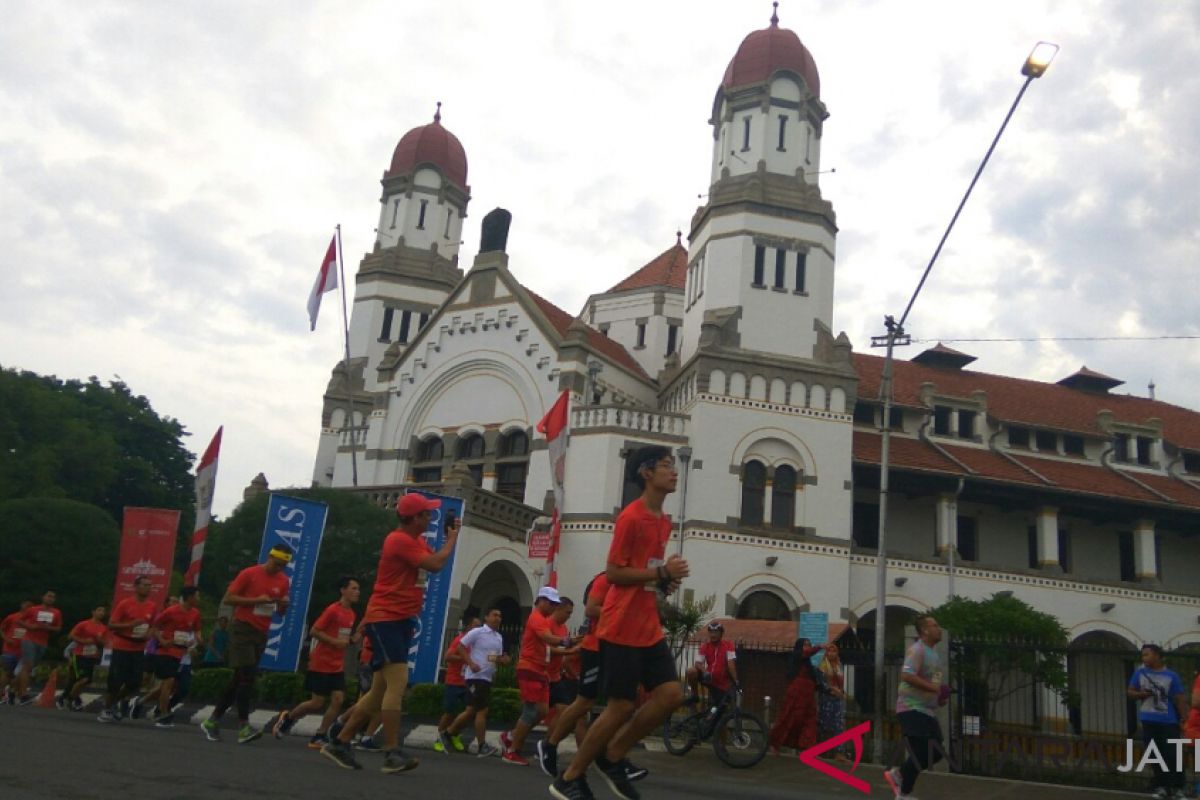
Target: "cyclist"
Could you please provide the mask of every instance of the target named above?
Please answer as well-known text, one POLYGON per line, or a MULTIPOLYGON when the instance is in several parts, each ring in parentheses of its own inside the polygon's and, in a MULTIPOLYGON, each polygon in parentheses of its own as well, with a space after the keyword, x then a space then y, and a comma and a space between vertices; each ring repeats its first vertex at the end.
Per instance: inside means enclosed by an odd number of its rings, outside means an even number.
POLYGON ((738 687, 738 678, 736 664, 736 646, 731 642, 724 639, 724 627, 719 621, 713 621, 707 625, 708 641, 702 644, 698 652, 695 665, 687 670, 686 676, 691 692, 688 702, 693 704, 698 698, 698 685, 702 683, 708 688, 710 706, 719 708, 730 689, 738 687))

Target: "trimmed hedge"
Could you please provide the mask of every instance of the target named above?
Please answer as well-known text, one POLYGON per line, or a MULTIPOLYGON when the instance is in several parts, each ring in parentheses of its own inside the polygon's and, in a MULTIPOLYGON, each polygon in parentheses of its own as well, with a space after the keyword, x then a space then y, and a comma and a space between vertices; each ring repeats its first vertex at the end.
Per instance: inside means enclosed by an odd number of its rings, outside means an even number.
MULTIPOLYGON (((440 716, 442 712, 443 697, 445 688, 443 684, 418 684, 410 686, 404 705, 405 714, 434 717, 440 716)), ((494 687, 492 691, 488 718, 490 722, 515 722, 519 715, 521 707, 518 690, 512 688, 494 687)))

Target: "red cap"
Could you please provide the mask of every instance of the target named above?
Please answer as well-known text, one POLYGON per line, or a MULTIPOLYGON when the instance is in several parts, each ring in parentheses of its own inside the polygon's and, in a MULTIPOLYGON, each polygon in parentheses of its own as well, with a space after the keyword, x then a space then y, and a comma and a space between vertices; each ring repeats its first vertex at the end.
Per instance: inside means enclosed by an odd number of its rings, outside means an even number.
POLYGON ((442 501, 435 499, 431 499, 417 493, 410 493, 402 496, 397 503, 396 510, 398 516, 407 517, 415 516, 424 511, 436 509, 440 507, 442 501))

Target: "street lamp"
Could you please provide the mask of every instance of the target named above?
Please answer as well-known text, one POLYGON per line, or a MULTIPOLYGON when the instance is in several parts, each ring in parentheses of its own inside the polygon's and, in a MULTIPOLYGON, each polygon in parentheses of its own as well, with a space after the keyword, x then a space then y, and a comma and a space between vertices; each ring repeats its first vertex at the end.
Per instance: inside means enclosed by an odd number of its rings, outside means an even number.
POLYGON ((890 451, 890 424, 894 347, 911 343, 911 337, 905 332, 904 325, 935 263, 973 190, 1030 83, 1044 74, 1059 49, 1057 45, 1039 41, 1022 65, 1021 72, 1025 79, 952 217, 899 321, 889 314, 884 319, 886 335, 872 337, 871 346, 886 348, 880 383, 883 406, 880 461, 880 494, 877 550, 875 623, 873 750, 876 762, 884 764, 883 743, 883 722, 886 685, 884 670, 885 625, 887 580, 886 538, 890 451))

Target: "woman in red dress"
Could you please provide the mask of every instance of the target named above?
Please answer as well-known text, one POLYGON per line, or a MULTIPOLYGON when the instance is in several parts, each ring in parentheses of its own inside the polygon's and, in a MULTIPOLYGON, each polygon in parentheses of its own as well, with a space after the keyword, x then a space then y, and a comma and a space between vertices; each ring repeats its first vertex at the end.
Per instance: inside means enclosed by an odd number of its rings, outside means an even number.
POLYGON ((817 743, 817 707, 815 697, 817 689, 817 681, 811 657, 818 652, 825 649, 825 645, 813 646, 808 638, 796 639, 788 664, 789 685, 777 720, 771 729, 769 741, 772 753, 777 755, 781 747, 792 747, 801 752, 817 743))

